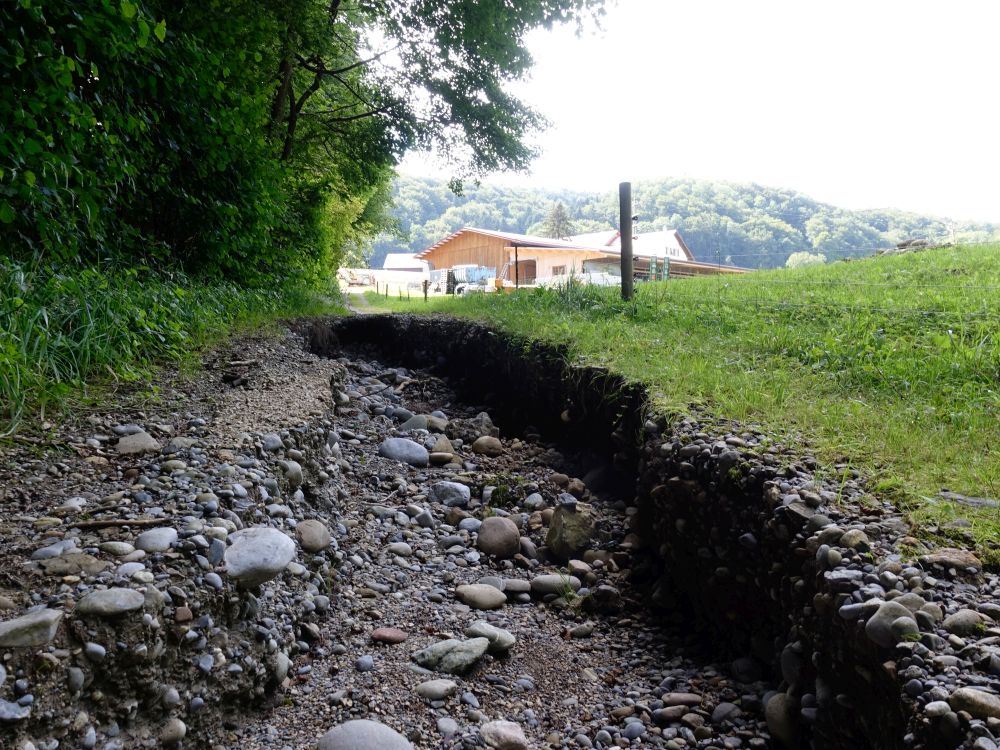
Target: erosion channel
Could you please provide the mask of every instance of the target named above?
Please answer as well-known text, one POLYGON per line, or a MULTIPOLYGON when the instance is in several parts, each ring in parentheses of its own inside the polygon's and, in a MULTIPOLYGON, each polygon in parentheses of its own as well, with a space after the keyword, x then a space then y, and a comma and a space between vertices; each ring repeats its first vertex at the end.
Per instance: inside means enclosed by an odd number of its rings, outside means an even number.
POLYGON ((343 750, 482 747, 841 748, 995 748, 1000 722, 997 583, 968 552, 935 549, 912 561, 895 552, 908 530, 894 509, 873 499, 846 466, 822 467, 801 448, 783 447, 763 433, 693 415, 671 422, 653 413, 644 390, 600 369, 571 366, 559 349, 515 341, 481 326, 449 319, 365 316, 301 324, 279 343, 263 337, 240 343, 219 360, 211 382, 155 414, 106 415, 66 432, 73 457, 21 463, 22 475, 9 475, 3 531, 10 559, 0 594, 0 746, 30 748, 208 747, 343 750), (51 477, 68 477, 59 490, 43 489, 51 477), (287 395, 295 388, 308 395, 309 408, 287 395))

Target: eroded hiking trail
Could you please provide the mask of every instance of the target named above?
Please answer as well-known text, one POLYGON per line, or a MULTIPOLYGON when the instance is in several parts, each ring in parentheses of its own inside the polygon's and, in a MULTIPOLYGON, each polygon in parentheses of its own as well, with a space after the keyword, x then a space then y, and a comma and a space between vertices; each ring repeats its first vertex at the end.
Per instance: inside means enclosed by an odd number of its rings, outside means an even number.
POLYGON ((346 749, 612 747, 702 748, 965 748, 996 750, 1000 726, 1000 585, 968 551, 928 548, 915 560, 901 557, 898 545, 920 546, 894 508, 867 495, 861 478, 846 471, 821 479, 817 460, 750 429, 687 418, 672 424, 649 414, 643 391, 598 368, 571 368, 557 351, 511 342, 482 327, 456 321, 367 316, 350 321, 303 323, 281 335, 244 336, 206 357, 204 370, 187 380, 165 378, 155 403, 122 399, 116 411, 73 415, 43 437, 21 441, 2 453, 0 539, 0 746, 20 750, 166 748, 346 749))

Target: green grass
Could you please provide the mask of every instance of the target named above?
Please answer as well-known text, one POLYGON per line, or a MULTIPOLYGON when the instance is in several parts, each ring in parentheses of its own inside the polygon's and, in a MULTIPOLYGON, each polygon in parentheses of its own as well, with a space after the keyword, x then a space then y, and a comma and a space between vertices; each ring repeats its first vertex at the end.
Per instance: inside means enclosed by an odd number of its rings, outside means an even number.
POLYGON ((885 496, 912 510, 912 517, 925 534, 946 538, 944 524, 958 515, 968 519, 981 550, 997 562, 988 542, 1000 538, 1000 511, 945 503, 937 497, 942 488, 972 496, 1000 497, 1000 245, 949 248, 800 269, 759 272, 745 276, 718 276, 639 285, 633 302, 621 302, 617 289, 574 287, 556 291, 526 290, 510 295, 473 295, 463 299, 406 300, 369 296, 372 306, 399 311, 436 311, 483 320, 523 336, 567 345, 575 360, 606 366, 650 387, 656 405, 668 414, 686 413, 696 403, 715 416, 761 427, 785 440, 807 445, 829 466, 839 463, 864 471, 885 496))
POLYGON ((181 275, 156 273, 146 269, 98 270, 73 267, 61 270, 0 259, 0 434, 9 434, 31 417, 43 418, 85 392, 89 383, 142 382, 150 378, 156 366, 169 362, 182 362, 207 345, 236 330, 258 326, 275 319, 331 311, 316 290, 290 284, 251 289, 227 283, 203 283, 181 275))

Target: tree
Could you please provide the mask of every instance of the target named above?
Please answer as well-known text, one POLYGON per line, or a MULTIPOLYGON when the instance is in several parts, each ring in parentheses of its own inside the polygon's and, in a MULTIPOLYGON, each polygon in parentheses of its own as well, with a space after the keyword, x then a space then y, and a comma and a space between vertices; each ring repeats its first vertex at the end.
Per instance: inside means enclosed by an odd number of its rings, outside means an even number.
POLYGON ((550 208, 543 223, 541 231, 541 236, 552 238, 565 238, 574 234, 574 228, 566 208, 562 202, 554 202, 550 208))
POLYGON ((821 265, 827 262, 826 256, 821 253, 812 254, 806 251, 799 251, 789 255, 785 263, 786 268, 801 268, 816 265, 821 265))

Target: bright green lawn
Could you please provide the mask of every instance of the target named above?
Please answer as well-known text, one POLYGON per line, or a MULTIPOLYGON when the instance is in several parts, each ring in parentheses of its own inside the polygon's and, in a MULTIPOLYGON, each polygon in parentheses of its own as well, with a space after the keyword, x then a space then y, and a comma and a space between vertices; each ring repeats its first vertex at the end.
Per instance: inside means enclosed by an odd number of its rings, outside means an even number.
POLYGON ((805 441, 828 463, 843 461, 872 475, 872 483, 909 508, 927 534, 959 515, 972 521, 977 542, 1000 539, 1000 510, 970 508, 941 501, 937 493, 945 488, 968 495, 1000 497, 1000 245, 942 249, 807 268, 669 281, 639 286, 633 303, 622 303, 616 289, 575 288, 559 291, 526 290, 510 295, 471 295, 464 299, 400 300, 368 296, 372 305, 397 311, 437 311, 484 320, 514 333, 568 345, 576 360, 604 365, 650 386, 658 406, 671 413, 683 413, 691 403, 705 404, 714 415, 764 427, 788 440, 805 441))

